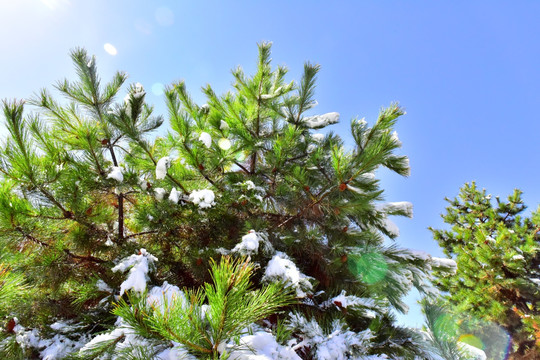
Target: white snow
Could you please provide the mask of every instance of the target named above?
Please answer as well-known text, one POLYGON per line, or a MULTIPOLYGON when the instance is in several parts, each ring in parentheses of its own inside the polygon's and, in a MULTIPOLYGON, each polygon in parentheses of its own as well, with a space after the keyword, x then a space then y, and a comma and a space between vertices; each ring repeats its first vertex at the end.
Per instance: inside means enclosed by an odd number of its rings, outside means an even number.
POLYGON ((239 341, 240 349, 234 344, 227 344, 230 346, 222 346, 221 351, 227 351, 229 360, 274 360, 278 359, 285 360, 301 360, 291 346, 286 346, 280 345, 272 334, 264 331, 259 331, 251 335, 246 335, 241 337, 239 341), (227 350, 230 347, 232 351, 227 350))
POLYGON ((155 197, 157 201, 162 201, 166 193, 166 190, 162 188, 157 188, 153 191, 155 192, 155 197))
POLYGON ((108 174, 107 178, 111 178, 119 182, 122 182, 124 178, 123 175, 123 171, 122 167, 119 167, 113 166, 110 173, 108 174))
POLYGON ((171 285, 166 281, 160 286, 154 286, 148 293, 147 299, 147 303, 155 308, 159 308, 162 313, 166 310, 165 306, 170 304, 174 301, 179 301, 183 304, 188 304, 187 300, 183 291, 180 290, 177 286, 171 285))
POLYGON ((224 130, 229 130, 229 126, 227 122, 223 120, 220 120, 220 130, 226 131, 224 130))
POLYGON ((266 192, 264 188, 260 186, 256 186, 251 180, 248 180, 242 183, 238 183, 235 185, 241 185, 239 186, 245 187, 246 190, 254 190, 257 192, 261 193, 265 193, 266 192))
POLYGON ((397 212, 404 213, 407 217, 412 218, 413 218, 413 207, 412 203, 405 201, 401 201, 403 202, 390 202, 381 204, 377 204, 376 208, 377 210, 385 213, 389 213, 391 214, 397 212))
POLYGON ((402 146, 402 143, 399 139, 398 134, 395 130, 391 135, 391 139, 399 146, 402 146))
POLYGON ((439 268, 446 269, 452 272, 452 273, 456 273, 457 271, 457 263, 452 259, 441 258, 435 257, 431 257, 431 263, 433 267, 439 268))
POLYGON ((197 358, 189 353, 183 345, 177 343, 173 343, 173 347, 167 349, 163 351, 156 355, 156 360, 179 360, 177 359, 186 360, 197 360, 197 358))
POLYGON ((171 159, 168 155, 158 160, 155 171, 156 173, 156 179, 160 180, 165 178, 167 174, 167 169, 170 167, 171 163, 171 159))
POLYGON ((206 132, 201 132, 199 137, 199 141, 200 141, 208 148, 212 147, 211 146, 212 140, 211 135, 206 132))
POLYGON ((261 238, 254 230, 250 230, 247 235, 244 235, 241 242, 236 245, 231 251, 236 252, 246 255, 257 254, 259 249, 259 242, 261 238))
POLYGON ((139 185, 143 191, 146 191, 148 188, 148 184, 147 180, 143 177, 141 176, 139 179, 139 185))
POLYGON ((353 192, 360 194, 365 194, 365 192, 360 189, 349 184, 347 184, 347 189, 353 192))
POLYGON ((134 254, 129 257, 124 259, 114 267, 112 269, 113 272, 124 272, 130 269, 129 271, 128 278, 121 284, 120 295, 121 295, 127 290, 131 290, 142 293, 146 288, 146 284, 148 280, 148 273, 151 267, 158 259, 146 251, 143 247, 139 252, 139 254, 134 254))
POLYGON ((139 83, 136 83, 134 86, 132 93, 133 97, 135 98, 139 98, 145 95, 145 91, 143 85, 139 83))
POLYGON ((169 198, 170 201, 176 204, 178 203, 180 198, 181 192, 176 190, 176 188, 173 188, 170 193, 169 198))
POLYGON ((405 166, 407 169, 406 173, 405 174, 406 176, 410 176, 410 161, 408 157, 406 157, 404 161, 405 165, 405 166))
POLYGON ((296 289, 298 298, 302 298, 306 296, 305 290, 310 291, 312 290, 312 285, 309 281, 309 277, 300 272, 296 265, 289 259, 287 255, 278 251, 268 263, 263 279, 268 281, 275 280, 282 280, 288 288, 290 286, 296 289))
POLYGON ((388 218, 384 218, 383 227, 389 234, 392 237, 398 237, 400 233, 397 225, 389 219, 388 218))
POLYGON ((231 148, 232 145, 230 140, 229 140, 225 138, 220 138, 218 142, 218 146, 223 150, 227 150, 231 148))
POLYGON ((323 141, 325 137, 325 135, 321 133, 314 133, 316 134, 312 134, 311 136, 314 141, 319 143, 323 141))
POLYGON ((302 341, 293 348, 296 349, 304 347, 311 348, 315 355, 313 359, 320 360, 343 360, 350 359, 351 350, 354 348, 360 353, 365 353, 369 344, 369 340, 373 338, 373 335, 369 329, 361 332, 354 332, 348 329, 344 323, 337 319, 333 321, 329 334, 325 333, 318 323, 313 319, 307 320, 303 315, 297 314, 291 314, 290 326, 294 329, 300 332, 303 337, 302 341))
POLYGON ((94 64, 95 57, 93 55, 88 62, 87 65, 89 68, 93 66, 92 65, 94 64))
POLYGON ((113 291, 113 289, 101 279, 99 279, 96 283, 96 287, 99 291, 112 293, 113 291))
POLYGON ((331 112, 325 114, 306 117, 303 120, 305 124, 308 128, 321 128, 333 124, 338 123, 340 114, 336 112, 331 112))
POLYGON ((408 250, 414 258, 419 259, 424 261, 428 261, 429 260, 431 256, 426 252, 417 250, 408 249, 408 250))
POLYGON ((364 173, 359 177, 361 177, 367 180, 371 180, 375 179, 375 174, 371 172, 366 172, 368 173, 364 173))
POLYGON ((189 196, 189 200, 193 202, 194 204, 200 206, 198 207, 202 209, 206 208, 209 208, 215 204, 214 199, 215 201, 215 196, 213 191, 208 189, 204 189, 202 190, 194 190, 189 196))
MULTIPOLYGON (((18 320, 14 318, 17 323, 13 330, 15 333, 15 341, 23 348, 33 348, 39 351, 40 358, 44 360, 58 360, 63 358, 69 354, 81 348, 88 339, 87 335, 82 335, 71 333, 69 339, 66 335, 60 334, 56 334, 51 338, 42 338, 39 331, 36 329, 26 330, 22 325, 18 324, 18 320), (80 336, 77 340, 72 340, 75 334, 80 336)), ((64 325, 67 326, 67 323, 57 322, 50 327, 54 330, 64 330, 64 325)))
POLYGON ((346 291, 343 289, 339 295, 321 304, 321 307, 326 308, 326 307, 335 306, 339 308, 343 308, 359 306, 368 307, 376 307, 375 299, 366 298, 362 298, 352 295, 346 295, 346 291))
POLYGON ((520 254, 512 256, 511 260, 524 260, 524 256, 520 254))
POLYGON ((134 331, 130 328, 126 327, 118 327, 113 330, 107 333, 97 335, 89 342, 84 345, 79 351, 81 355, 97 346, 100 342, 107 342, 115 339, 119 339, 123 337, 128 337, 126 336, 134 331))
POLYGON ((209 105, 205 103, 206 104, 201 105, 200 108, 200 112, 204 113, 208 113, 209 109, 210 111, 210 107, 209 105))

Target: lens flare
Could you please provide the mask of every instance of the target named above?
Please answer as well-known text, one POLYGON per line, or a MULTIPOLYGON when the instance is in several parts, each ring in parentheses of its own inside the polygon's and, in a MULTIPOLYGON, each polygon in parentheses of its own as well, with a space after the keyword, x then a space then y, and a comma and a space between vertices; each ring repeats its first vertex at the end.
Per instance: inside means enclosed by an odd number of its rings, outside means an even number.
POLYGON ((476 336, 472 334, 463 334, 465 335, 461 335, 458 339, 458 341, 468 344, 477 348, 480 349, 484 350, 485 348, 484 344, 482 340, 476 336))
POLYGON ((382 281, 385 277, 388 270, 388 266, 384 258, 381 254, 374 252, 370 252, 350 257, 349 265, 352 272, 357 274, 368 284, 374 284, 382 281))
POLYGON ((164 91, 164 86, 163 84, 158 82, 159 83, 155 83, 151 86, 151 90, 154 95, 159 96, 163 95, 164 91))
POLYGON ((494 323, 477 319, 471 319, 465 323, 468 333, 464 334, 459 337, 460 342, 473 346, 484 351, 489 359, 498 360, 503 360, 507 359, 511 350, 511 339, 508 333, 498 325, 494 323))
POLYGON ((160 7, 156 9, 155 14, 155 18, 159 25, 164 26, 169 26, 173 25, 174 21, 174 14, 169 8, 165 7, 160 7))

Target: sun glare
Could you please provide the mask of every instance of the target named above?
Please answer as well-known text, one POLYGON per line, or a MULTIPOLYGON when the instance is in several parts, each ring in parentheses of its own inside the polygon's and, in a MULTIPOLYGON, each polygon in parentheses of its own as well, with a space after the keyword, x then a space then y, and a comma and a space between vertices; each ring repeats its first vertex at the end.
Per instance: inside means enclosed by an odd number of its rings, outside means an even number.
POLYGON ((58 8, 60 6, 66 5, 70 5, 70 1, 68 0, 40 0, 43 4, 52 10, 54 10, 58 8))
POLYGON ((108 43, 106 43, 105 45, 104 43, 104 48, 107 53, 113 56, 117 55, 117 49, 112 44, 108 43))

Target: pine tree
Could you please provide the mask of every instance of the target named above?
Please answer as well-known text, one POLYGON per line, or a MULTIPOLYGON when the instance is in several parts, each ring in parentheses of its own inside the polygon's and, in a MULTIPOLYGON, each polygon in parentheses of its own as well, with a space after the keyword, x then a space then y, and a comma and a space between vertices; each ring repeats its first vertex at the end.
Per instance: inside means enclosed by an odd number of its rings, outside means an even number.
MULTIPOLYGON (((418 333, 396 325, 392 310, 407 311, 402 299, 413 285, 422 291, 433 262, 430 257, 385 243, 399 234, 388 216, 413 216, 410 202, 386 203, 375 171, 382 167, 405 177, 409 174, 408 157, 396 153, 401 144, 392 127, 404 112, 396 103, 382 110, 372 127, 364 119, 350 121, 354 143, 350 151, 338 135, 313 132, 339 121, 339 113, 307 116, 315 106, 315 80, 320 67, 306 62, 300 83, 285 81, 286 67, 271 67, 269 43, 260 44, 256 74, 248 77, 241 68, 233 70, 233 90, 219 96, 209 85, 203 88, 208 104, 198 105, 192 100, 183 82, 174 83, 164 91, 170 130, 164 138, 151 134, 163 124, 165 118, 153 115, 153 108, 146 103, 144 88, 139 83, 130 85, 123 102, 115 102, 128 76, 119 72, 105 85, 98 76, 96 60, 80 48, 71 53, 78 79, 60 81, 54 86, 65 98, 59 102, 45 89, 28 101, 34 112, 24 115, 24 102, 3 101, 8 137, 0 152, 0 171, 4 177, 0 193, 0 244, 6 249, 5 262, 33 289, 25 300, 28 306, 11 311, 5 318, 16 326, 3 332, 4 344, 19 344, 23 353, 44 356, 61 340, 63 349, 53 356, 89 356, 85 351, 107 350, 113 358, 151 358, 168 351, 169 356, 207 356, 168 333, 164 312, 157 312, 149 298, 168 303, 178 316, 191 316, 195 337, 219 333, 210 356, 242 359, 248 348, 262 354, 279 354, 284 358, 322 359, 359 358, 384 354, 391 358, 410 358, 423 355, 418 333), (275 283, 295 295, 295 305, 277 296, 271 310, 250 318, 236 311, 219 326, 212 323, 219 306, 211 287, 221 288, 219 272, 208 270, 212 265, 247 256, 250 260, 250 285, 243 290, 261 294, 275 283), (247 326, 229 333, 222 331, 237 322, 247 326), (180 294, 189 294, 185 303, 179 302, 180 294), (191 304, 191 313, 181 305, 191 304)), ((247 279, 241 268, 235 267, 230 278, 247 279)), ((243 296, 234 309, 251 309, 243 296)))
MULTIPOLYGON (((538 232, 540 228, 540 214, 537 210, 528 217, 523 214, 526 208, 521 198, 521 191, 517 190, 504 201, 487 194, 485 189, 479 190, 474 182, 465 185, 454 200, 447 199, 450 205, 442 219, 452 227, 448 230, 439 230, 431 229, 435 238, 448 256, 454 256, 458 265, 457 272, 452 276, 437 276, 435 283, 439 288, 448 294, 448 300, 455 308, 456 314, 468 314, 472 319, 465 318, 467 327, 487 344, 492 343, 493 331, 482 327, 481 322, 491 322, 503 328, 511 337, 511 358, 535 358, 540 356, 538 344, 540 325, 539 309, 540 289, 540 257, 538 232)), ((500 349, 493 349, 493 359, 500 349)), ((505 339, 496 334, 503 345, 505 339)), ((490 354, 489 346, 486 350, 490 354)))

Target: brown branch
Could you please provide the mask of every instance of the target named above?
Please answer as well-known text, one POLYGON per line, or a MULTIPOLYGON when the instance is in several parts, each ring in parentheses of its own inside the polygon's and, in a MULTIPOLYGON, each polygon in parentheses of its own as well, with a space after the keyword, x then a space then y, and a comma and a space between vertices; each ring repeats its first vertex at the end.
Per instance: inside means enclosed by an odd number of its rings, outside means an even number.
POLYGON ((146 231, 133 234, 129 235, 124 238, 126 240, 135 237, 150 234, 158 233, 160 231, 156 230, 152 230, 150 231, 146 231))
MULTIPOLYGON (((70 257, 75 259, 92 262, 97 263, 106 263, 107 261, 90 255, 88 256, 84 256, 73 254, 70 250, 66 249, 63 249, 64 253, 70 257)), ((45 247, 51 247, 51 245, 50 244, 40 240, 30 234, 27 234, 20 226, 16 226, 15 229, 16 230, 22 234, 25 238, 33 242, 45 247)))
MULTIPOLYGON (((257 99, 257 109, 256 130, 256 137, 259 138, 260 132, 260 119, 261 101, 261 97, 262 85, 264 76, 264 72, 261 72, 261 78, 259 84, 258 94, 257 99)), ((256 164, 257 158, 257 151, 256 151, 251 155, 250 172, 252 175, 255 171, 256 164)))
POLYGON ((289 218, 278 225, 278 229, 282 227, 294 219, 295 219, 299 217, 309 209, 321 202, 326 196, 331 193, 332 189, 331 187, 327 192, 322 195, 319 199, 315 200, 307 206, 301 209, 296 215, 289 217, 289 218))
POLYGON ((124 196, 121 192, 118 196, 118 232, 119 242, 122 242, 124 239, 124 196))

